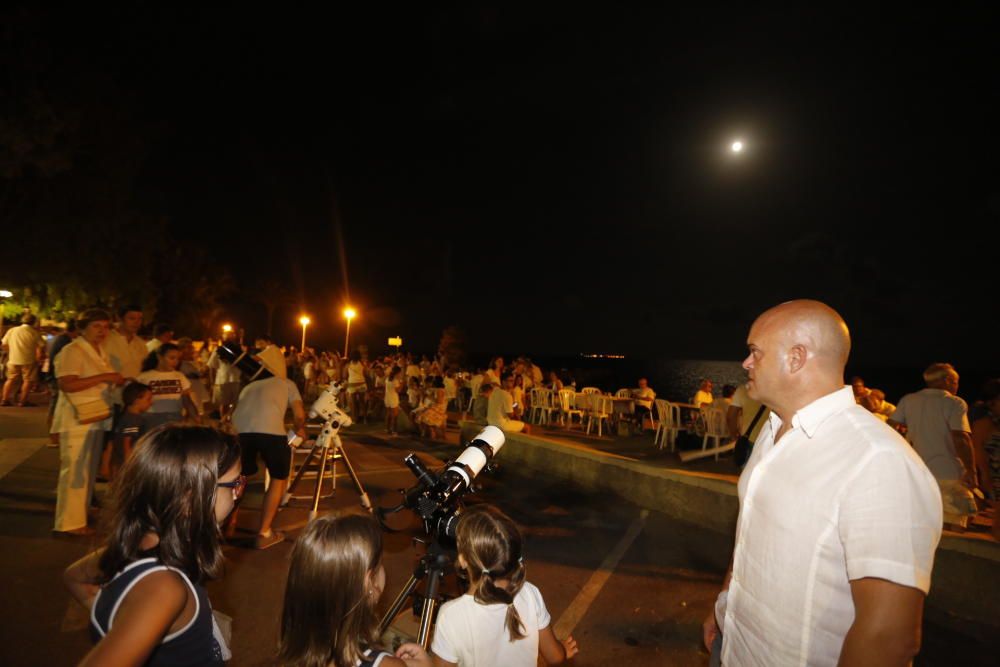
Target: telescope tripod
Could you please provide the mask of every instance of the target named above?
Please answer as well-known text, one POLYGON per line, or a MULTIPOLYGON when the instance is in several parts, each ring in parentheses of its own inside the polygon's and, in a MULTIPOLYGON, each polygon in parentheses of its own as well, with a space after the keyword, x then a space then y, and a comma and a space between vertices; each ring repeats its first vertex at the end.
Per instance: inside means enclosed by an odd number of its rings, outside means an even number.
POLYGON ((439 591, 441 579, 452 564, 452 556, 434 540, 430 544, 427 552, 420 560, 412 575, 395 599, 380 623, 380 634, 384 634, 401 609, 410 595, 414 595, 414 613, 419 602, 421 610, 418 637, 418 642, 426 651, 429 647, 431 630, 437 608, 442 599, 439 591), (426 577, 426 586, 423 596, 415 592, 417 585, 426 577))
POLYGON ((283 499, 283 505, 294 497, 293 492, 302 479, 314 457, 319 456, 315 485, 312 494, 312 508, 309 514, 310 520, 317 517, 323 479, 329 465, 332 489, 331 494, 336 490, 335 467, 337 459, 342 460, 354 485, 360 496, 360 505, 371 513, 372 504, 344 448, 339 434, 340 426, 331 419, 325 422, 313 445, 288 488, 283 499))

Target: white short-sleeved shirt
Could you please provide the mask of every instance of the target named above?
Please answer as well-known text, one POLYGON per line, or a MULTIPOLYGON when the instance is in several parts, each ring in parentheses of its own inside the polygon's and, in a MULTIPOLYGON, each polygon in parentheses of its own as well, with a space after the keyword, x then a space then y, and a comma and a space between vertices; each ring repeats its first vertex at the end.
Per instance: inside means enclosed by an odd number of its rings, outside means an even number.
POLYGON ((2 343, 9 346, 8 363, 15 365, 34 365, 37 360, 36 355, 41 342, 41 334, 32 325, 22 324, 7 331, 3 336, 2 343))
POLYGON ((142 371, 142 365, 148 354, 146 343, 136 335, 130 341, 123 335, 116 331, 110 331, 104 344, 104 348, 108 355, 111 364, 115 371, 127 378, 136 378, 142 371))
POLYGON ((656 397, 656 392, 650 387, 648 386, 644 388, 637 388, 632 391, 633 396, 636 400, 637 405, 650 409, 651 409, 653 401, 656 397))
MULTIPOLYGON (((95 348, 81 336, 60 351, 55 360, 55 370, 57 378, 72 376, 83 378, 114 372, 103 348, 95 348)), ((50 432, 55 433, 64 431, 98 429, 111 430, 111 418, 90 424, 80 424, 76 417, 76 413, 65 391, 60 391, 50 432)), ((112 391, 110 383, 102 383, 81 391, 73 392, 73 398, 82 402, 97 399, 105 400, 109 407, 113 404, 112 391)))
POLYGON ((471 595, 467 594, 446 603, 440 609, 431 648, 434 654, 449 662, 457 663, 461 667, 536 667, 538 656, 539 631, 549 626, 551 620, 539 590, 529 582, 525 582, 514 599, 514 605, 522 622, 526 637, 512 642, 506 627, 507 606, 503 604, 481 604, 471 595))
POLYGON ((699 389, 694 396, 692 400, 693 404, 699 407, 703 404, 709 404, 713 403, 714 399, 712 394, 699 389))
POLYGON ((216 371, 215 376, 214 385, 221 385, 235 383, 239 383, 241 379, 241 373, 238 368, 221 359, 217 350, 214 350, 209 358, 207 366, 216 371))
POLYGON ((279 377, 271 377, 249 383, 242 391, 231 420, 238 433, 255 433, 275 435, 285 435, 285 414, 295 401, 301 401, 301 394, 293 381, 279 377))
POLYGON ((502 429, 512 420, 507 416, 513 412, 513 399, 512 394, 501 388, 495 387, 489 397, 487 415, 487 423, 498 427, 502 429))
POLYGON ((723 629, 722 663, 730 666, 837 665, 845 635, 855 619, 850 581, 873 576, 927 592, 943 519, 941 496, 935 479, 910 446, 893 430, 855 402, 849 385, 812 403, 793 415, 791 428, 776 445, 773 439, 782 422, 773 412, 762 430, 738 485, 740 505, 731 583, 726 597, 721 595, 715 611, 723 629))
POLYGON ((964 400, 942 389, 925 388, 921 391, 904 396, 895 410, 888 418, 907 427, 907 438, 938 480, 957 480, 963 478, 964 466, 954 451, 952 431, 972 432, 967 417, 967 406, 964 400))
POLYGON ((149 412, 153 414, 180 414, 183 408, 182 395, 191 389, 190 380, 182 373, 178 371, 165 371, 151 370, 140 373, 135 379, 139 382, 149 386, 152 393, 153 399, 149 412))

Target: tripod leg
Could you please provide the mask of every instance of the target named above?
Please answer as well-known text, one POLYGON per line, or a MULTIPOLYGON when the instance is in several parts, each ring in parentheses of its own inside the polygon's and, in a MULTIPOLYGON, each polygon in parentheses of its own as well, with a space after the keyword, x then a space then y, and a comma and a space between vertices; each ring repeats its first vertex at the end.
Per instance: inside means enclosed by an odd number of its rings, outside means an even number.
POLYGON ((355 486, 360 496, 360 502, 362 507, 370 512, 374 509, 362 484, 341 443, 339 436, 337 436, 335 443, 336 450, 340 455, 355 486))
POLYGON ((287 504, 293 494, 292 494, 313 458, 317 451, 318 445, 318 440, 310 450, 302 464, 299 470, 296 474, 292 482, 287 489, 282 501, 282 504, 287 504))
POLYGON ((320 460, 314 492, 312 509, 309 514, 309 519, 312 520, 318 515, 318 507, 320 499, 322 483, 327 464, 331 454, 331 450, 324 447, 320 454, 320 460))
POLYGON ((380 625, 380 635, 384 633, 400 611, 408 598, 419 582, 419 577, 414 573, 410 578, 399 593, 382 619, 380 625))
POLYGON ((426 651, 429 647, 430 641, 430 631, 434 619, 434 615, 438 601, 438 592, 440 580, 442 572, 436 568, 431 568, 428 575, 426 590, 421 613, 420 623, 418 637, 418 642, 426 651))

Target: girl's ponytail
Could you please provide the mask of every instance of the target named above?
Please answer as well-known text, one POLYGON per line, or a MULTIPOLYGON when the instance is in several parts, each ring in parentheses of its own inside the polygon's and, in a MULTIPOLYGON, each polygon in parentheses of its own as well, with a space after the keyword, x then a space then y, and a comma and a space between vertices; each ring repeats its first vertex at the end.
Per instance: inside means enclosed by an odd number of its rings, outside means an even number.
POLYGON ((521 554, 521 536, 514 521, 492 506, 476 506, 461 516, 457 535, 459 551, 466 563, 472 583, 474 599, 483 604, 506 604, 507 608, 505 624, 512 642, 526 637, 525 627, 514 605, 514 601, 525 581, 525 570, 521 554), (507 586, 501 587, 496 585, 495 579, 507 579, 507 586))

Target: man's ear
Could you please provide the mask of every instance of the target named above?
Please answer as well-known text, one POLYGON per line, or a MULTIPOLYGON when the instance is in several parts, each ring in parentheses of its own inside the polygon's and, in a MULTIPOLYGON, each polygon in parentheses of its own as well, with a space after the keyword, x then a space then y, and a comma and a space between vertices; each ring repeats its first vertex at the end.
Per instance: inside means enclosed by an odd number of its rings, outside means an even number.
POLYGON ((787 356, 787 361, 790 374, 791 373, 795 373, 801 370, 804 366, 808 357, 808 351, 802 344, 797 344, 788 349, 787 356))

